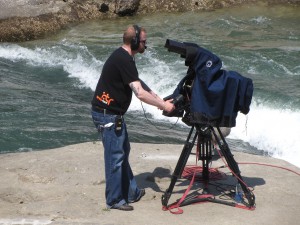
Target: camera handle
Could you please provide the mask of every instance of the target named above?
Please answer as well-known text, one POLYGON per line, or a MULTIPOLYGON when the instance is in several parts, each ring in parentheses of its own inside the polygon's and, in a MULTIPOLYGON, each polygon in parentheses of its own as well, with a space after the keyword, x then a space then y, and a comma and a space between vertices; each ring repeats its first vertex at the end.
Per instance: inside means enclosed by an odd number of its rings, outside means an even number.
MULTIPOLYGON (((211 159, 211 148, 209 147, 211 144, 211 134, 214 135, 216 141, 231 171, 236 177, 243 190, 248 201, 247 207, 251 209, 255 206, 255 197, 246 185, 241 176, 240 171, 238 165, 234 159, 224 137, 221 132, 219 127, 216 128, 221 138, 221 141, 212 126, 199 127, 197 124, 195 133, 193 138, 190 142, 195 126, 194 124, 191 128, 187 138, 180 156, 174 171, 172 175, 170 184, 168 189, 164 193, 161 198, 161 200, 163 207, 168 208, 168 203, 178 178, 180 178, 185 167, 190 154, 197 138, 203 141, 202 152, 199 158, 203 161, 203 176, 205 184, 207 184, 209 179, 209 173, 208 166, 211 159), (209 134, 210 136, 206 136, 204 133, 209 134), (209 137, 209 139, 206 138, 209 137)), ((223 204, 235 207, 238 205, 234 202, 227 202, 209 197, 203 198, 190 199, 182 201, 179 206, 182 206, 202 201, 206 201, 223 204)))

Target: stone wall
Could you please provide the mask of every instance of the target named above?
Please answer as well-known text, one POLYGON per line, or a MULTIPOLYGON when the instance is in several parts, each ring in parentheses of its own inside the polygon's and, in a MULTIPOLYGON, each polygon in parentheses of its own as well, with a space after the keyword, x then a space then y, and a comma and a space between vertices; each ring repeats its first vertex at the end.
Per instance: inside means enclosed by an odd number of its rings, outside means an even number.
MULTIPOLYGON (((93 19, 110 19, 120 17, 159 12, 179 12, 203 10, 211 10, 226 7, 231 7, 235 5, 257 2, 257 0, 13 0, 0 0, 0 42, 18 42, 43 38, 45 35, 52 34, 70 25, 93 19)), ((287 3, 290 4, 300 5, 300 0, 263 0, 265 4, 287 3)))

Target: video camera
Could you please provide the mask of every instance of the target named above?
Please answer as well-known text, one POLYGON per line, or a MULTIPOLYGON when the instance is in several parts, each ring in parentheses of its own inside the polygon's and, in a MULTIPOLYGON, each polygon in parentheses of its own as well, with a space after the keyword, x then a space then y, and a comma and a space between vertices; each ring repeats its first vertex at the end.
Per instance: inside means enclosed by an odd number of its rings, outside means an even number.
POLYGON ((163 112, 163 115, 170 117, 183 117, 183 121, 188 125, 195 124, 208 124, 212 126, 229 127, 234 127, 236 123, 235 119, 239 110, 246 115, 249 111, 253 92, 253 84, 251 79, 245 77, 234 71, 230 71, 222 70, 222 62, 219 57, 207 50, 193 43, 179 42, 173 40, 167 39, 165 45, 168 51, 176 53, 185 59, 185 64, 188 68, 186 76, 181 80, 172 94, 164 98, 164 100, 172 99, 176 109, 170 113, 163 112))

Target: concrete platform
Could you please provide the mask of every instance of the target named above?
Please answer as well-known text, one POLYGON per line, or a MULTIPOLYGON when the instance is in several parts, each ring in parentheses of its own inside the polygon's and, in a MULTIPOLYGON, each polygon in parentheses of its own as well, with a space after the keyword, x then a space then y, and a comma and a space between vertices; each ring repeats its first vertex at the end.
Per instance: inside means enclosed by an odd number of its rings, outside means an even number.
MULTIPOLYGON (((253 211, 220 204, 206 203, 182 206, 183 214, 177 215, 162 210, 161 197, 170 183, 170 177, 176 165, 182 149, 182 145, 156 144, 140 144, 132 143, 132 149, 130 161, 139 186, 146 189, 146 194, 141 201, 133 204, 135 211, 128 212, 106 209, 104 194, 105 186, 102 144, 98 143, 85 143, 56 149, 33 152, 6 154, 0 154, 0 174, 2 182, 0 184, 0 224, 69 224, 136 225, 199 224, 203 225, 207 224, 238 225, 244 224, 255 225, 298 225, 300 218, 300 194, 298 190, 300 183, 300 169, 284 161, 262 156, 234 152, 234 158, 238 163, 244 179, 249 186, 253 188, 256 199, 256 207, 253 211)), ((169 203, 175 202, 188 187, 189 181, 181 178, 176 184, 169 203)), ((219 169, 226 174, 227 178, 218 182, 234 185, 234 181, 228 169, 219 169)), ((212 169, 224 164, 220 159, 212 162, 212 169)), ((219 197, 221 192, 213 186, 209 186, 209 190, 219 197)), ((195 183, 191 191, 197 190, 201 192, 201 183, 195 183)), ((195 165, 195 157, 191 154, 187 165, 195 165)))

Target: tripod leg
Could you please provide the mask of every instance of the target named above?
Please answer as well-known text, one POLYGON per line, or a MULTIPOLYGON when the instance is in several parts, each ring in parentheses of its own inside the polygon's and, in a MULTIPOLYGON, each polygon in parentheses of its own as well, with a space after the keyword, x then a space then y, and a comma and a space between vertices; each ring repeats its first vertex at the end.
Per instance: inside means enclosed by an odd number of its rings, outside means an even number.
POLYGON ((169 187, 162 196, 161 200, 163 206, 167 206, 175 185, 177 181, 177 179, 181 177, 183 171, 188 159, 194 145, 198 133, 196 130, 196 132, 192 141, 193 142, 189 142, 190 139, 194 129, 194 126, 193 126, 190 131, 182 151, 179 159, 176 166, 171 178, 171 181, 169 187))
POLYGON ((253 195, 245 184, 242 177, 241 176, 239 168, 237 163, 233 157, 233 156, 226 141, 225 140, 224 136, 223 136, 219 127, 217 127, 218 132, 222 140, 222 143, 212 127, 210 128, 219 146, 221 151, 227 162, 229 167, 238 177, 238 181, 240 184, 243 190, 248 201, 250 207, 254 206, 255 202, 255 196, 253 195))

